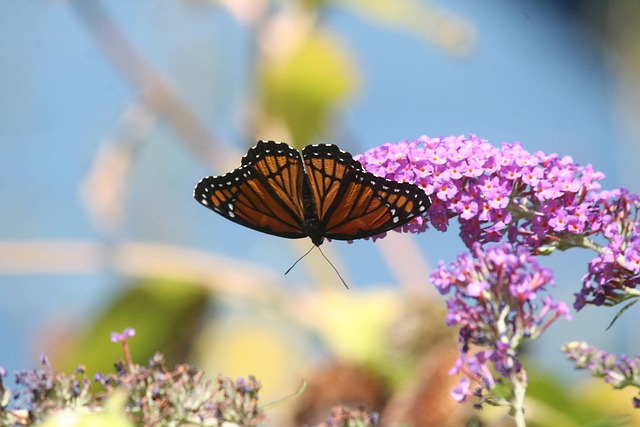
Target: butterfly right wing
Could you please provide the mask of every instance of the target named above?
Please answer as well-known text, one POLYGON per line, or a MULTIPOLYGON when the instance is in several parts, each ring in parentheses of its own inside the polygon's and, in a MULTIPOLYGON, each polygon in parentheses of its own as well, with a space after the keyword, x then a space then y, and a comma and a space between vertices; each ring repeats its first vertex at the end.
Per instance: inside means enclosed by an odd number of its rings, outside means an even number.
POLYGON ((401 226, 412 219, 425 213, 431 204, 429 196, 419 187, 409 183, 391 181, 364 171, 361 164, 352 158, 350 154, 341 150, 337 146, 329 144, 308 145, 302 151, 315 203, 317 207, 320 231, 324 237, 340 240, 352 240, 377 235, 401 226))
POLYGON ((304 175, 302 160, 298 151, 286 144, 272 141, 260 141, 243 157, 241 167, 221 176, 203 178, 194 188, 194 197, 198 202, 234 222, 261 232, 287 238, 297 238, 308 237, 303 231, 304 213, 302 194, 304 175))

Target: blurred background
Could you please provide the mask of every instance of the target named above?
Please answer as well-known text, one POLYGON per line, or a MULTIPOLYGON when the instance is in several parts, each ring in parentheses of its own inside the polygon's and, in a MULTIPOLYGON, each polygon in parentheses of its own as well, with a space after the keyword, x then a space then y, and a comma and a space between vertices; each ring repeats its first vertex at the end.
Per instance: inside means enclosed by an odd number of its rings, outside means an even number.
MULTIPOLYGON (((519 140, 528 151, 558 152, 606 173, 604 187, 639 191, 640 4, 634 0, 585 1, 267 0, 18 1, 0 3, 0 364, 10 371, 36 367, 39 353, 48 353, 57 369, 71 370, 81 362, 92 372, 109 369, 122 350, 109 342, 109 333, 133 326, 139 333, 131 342, 134 358, 143 364, 156 349, 165 352, 172 363, 187 360, 215 375, 246 376, 253 373, 262 381, 264 403, 295 392, 303 378, 310 382, 305 393, 268 413, 274 425, 299 425, 321 421, 332 403, 362 402, 382 413, 385 425, 461 425, 471 417, 481 417, 487 425, 499 425, 503 411, 472 412, 471 405, 457 405, 448 395, 457 380, 446 375, 456 356, 455 333, 444 326, 444 305, 427 280, 432 264, 451 260, 464 249, 455 229, 412 236, 392 233, 381 241, 331 242, 322 247, 352 289, 347 292, 329 265, 314 250, 286 276, 282 274, 312 243, 280 239, 237 226, 195 203, 192 188, 202 177, 231 171, 257 139, 283 140, 298 147, 317 142, 332 142, 355 155, 381 144, 406 139, 475 133, 495 144, 519 140)), ((611 331, 603 332, 617 310, 585 308, 570 322, 559 321, 543 338, 529 347, 531 425, 585 425, 592 420, 609 420, 630 413, 630 397, 572 372, 557 348, 568 340, 586 340, 609 351, 637 354, 640 348, 633 329, 640 319, 638 312, 627 312, 611 331)), ((554 295, 571 304, 592 253, 574 250, 541 260, 557 274, 554 295)))

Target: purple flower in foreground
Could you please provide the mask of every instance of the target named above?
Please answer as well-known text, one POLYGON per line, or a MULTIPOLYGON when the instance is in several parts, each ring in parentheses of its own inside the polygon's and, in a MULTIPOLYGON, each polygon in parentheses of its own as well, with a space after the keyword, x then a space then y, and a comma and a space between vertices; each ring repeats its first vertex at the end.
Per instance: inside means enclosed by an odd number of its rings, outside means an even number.
MULTIPOLYGON (((613 387, 617 389, 621 389, 630 386, 640 388, 640 355, 633 358, 623 355, 618 355, 600 350, 584 342, 571 342, 564 345, 562 349, 567 359, 572 361, 577 369, 585 369, 591 372, 591 375, 597 378, 602 378, 613 387)), ((637 408, 640 401, 640 397, 634 397, 632 401, 633 406, 637 408)))
MULTIPOLYGON (((231 425, 254 426, 262 425, 265 420, 264 408, 259 403, 260 382, 251 376, 236 383, 229 378, 221 375, 215 381, 207 377, 204 372, 186 363, 169 370, 161 354, 155 353, 146 365, 136 365, 129 370, 116 367, 116 372, 95 375, 94 381, 104 386, 104 390, 97 390, 85 373, 84 367, 78 367, 73 375, 56 371, 46 364, 43 368, 16 373, 16 389, 12 394, 7 388, 0 395, 0 425, 40 425, 47 418, 62 411, 69 411, 80 414, 103 413, 113 393, 124 393, 126 410, 121 413, 127 417, 127 425, 155 426, 164 425, 191 425, 212 426, 231 425), (12 396, 14 401, 11 406, 4 406, 12 396)), ((95 425, 94 419, 81 425, 95 425)), ((107 421, 105 425, 114 424, 107 421)))
POLYGON ((112 332, 111 335, 111 341, 115 343, 124 343, 130 338, 134 336, 135 336, 135 329, 131 328, 126 328, 122 333, 112 332))
POLYGON ((452 372, 464 375, 453 397, 459 400, 471 395, 469 388, 470 381, 475 381, 480 388, 490 392, 502 378, 513 382, 514 378, 526 384, 526 375, 518 358, 518 348, 523 341, 535 339, 560 317, 570 318, 568 306, 542 294, 553 283, 551 271, 538 264, 534 256, 523 246, 515 248, 507 243, 490 247, 485 250, 477 243, 473 245, 472 254, 462 254, 452 263, 448 265, 441 263, 431 276, 432 283, 444 294, 454 293, 447 302, 449 311, 447 321, 448 326, 460 326, 461 355, 452 372))

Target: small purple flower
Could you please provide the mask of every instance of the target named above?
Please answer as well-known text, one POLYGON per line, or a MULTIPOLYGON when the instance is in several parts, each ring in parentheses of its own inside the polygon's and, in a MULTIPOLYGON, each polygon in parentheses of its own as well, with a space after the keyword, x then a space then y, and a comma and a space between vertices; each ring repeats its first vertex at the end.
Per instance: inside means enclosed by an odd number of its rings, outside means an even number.
POLYGON ((246 380, 242 377, 238 377, 236 380, 235 385, 236 383, 236 389, 240 392, 247 392, 249 388, 249 386, 246 380))
POLYGON ((473 297, 479 297, 482 293, 483 291, 488 290, 489 286, 490 285, 486 282, 480 281, 476 281, 469 283, 467 287, 467 292, 468 296, 473 297))
POLYGON ((126 328, 122 333, 112 332, 111 335, 111 341, 115 343, 123 343, 127 341, 131 337, 135 336, 135 329, 131 328, 126 328))
POLYGON ((460 402, 464 402, 468 396, 472 396, 474 394, 470 390, 471 381, 467 377, 463 377, 460 381, 457 387, 452 390, 451 395, 456 401, 460 402))
POLYGON ((40 361, 42 365, 48 368, 51 368, 50 362, 48 358, 45 354, 42 354, 40 357, 40 361))

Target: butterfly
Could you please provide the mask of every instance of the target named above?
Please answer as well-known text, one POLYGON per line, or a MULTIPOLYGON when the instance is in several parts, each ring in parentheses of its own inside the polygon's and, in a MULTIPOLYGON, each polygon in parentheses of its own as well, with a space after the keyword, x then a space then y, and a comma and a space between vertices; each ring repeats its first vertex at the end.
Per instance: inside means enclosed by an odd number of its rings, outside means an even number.
POLYGON ((331 144, 309 145, 303 148, 301 156, 299 151, 285 143, 272 141, 259 141, 242 159, 240 167, 224 175, 205 177, 194 188, 194 197, 199 203, 238 224, 268 234, 292 239, 309 237, 315 246, 320 246, 326 238, 338 240, 352 240, 374 236, 398 227, 425 213, 431 204, 429 196, 419 187, 411 183, 392 181, 365 171, 360 163, 348 153, 331 144))

